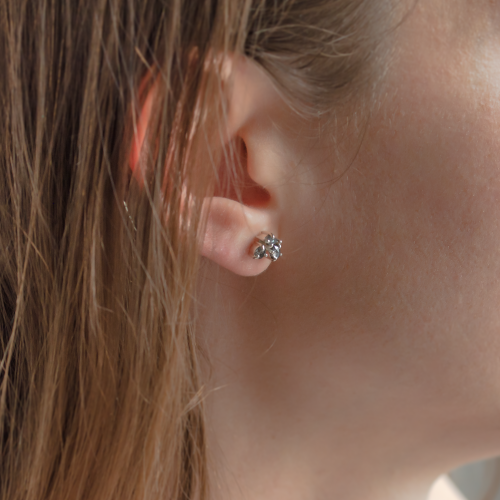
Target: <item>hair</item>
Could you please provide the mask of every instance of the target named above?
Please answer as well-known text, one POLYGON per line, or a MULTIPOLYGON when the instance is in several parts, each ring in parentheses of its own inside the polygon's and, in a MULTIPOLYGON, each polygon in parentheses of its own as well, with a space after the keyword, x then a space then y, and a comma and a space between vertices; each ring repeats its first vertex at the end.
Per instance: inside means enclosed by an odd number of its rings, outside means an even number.
POLYGON ((0 107, 0 419, 0 498, 14 500, 207 498, 208 487, 202 399, 203 394, 194 329, 193 301, 204 222, 202 201, 216 190, 218 160, 224 152, 219 133, 230 85, 220 79, 222 62, 226 54, 241 54, 253 59, 266 70, 289 103, 302 113, 322 115, 371 87, 382 67, 380 41, 390 10, 383 0, 0 0, 0 107), (146 179, 142 185, 132 175, 128 164, 139 111, 153 83, 156 89, 154 111, 141 157, 146 179))

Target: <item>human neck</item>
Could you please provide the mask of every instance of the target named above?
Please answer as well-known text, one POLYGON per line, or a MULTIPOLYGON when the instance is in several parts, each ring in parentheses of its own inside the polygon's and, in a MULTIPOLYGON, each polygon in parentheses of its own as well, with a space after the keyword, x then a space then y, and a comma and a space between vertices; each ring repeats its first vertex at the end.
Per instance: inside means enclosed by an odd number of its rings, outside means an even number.
MULTIPOLYGON (((384 449, 384 440, 370 431, 358 432, 354 429, 332 431, 323 427, 296 422, 296 433, 287 426, 274 425, 263 414, 261 418, 249 413, 245 419, 239 414, 228 413, 217 421, 212 420, 217 410, 212 413, 209 428, 210 449, 214 452, 211 464, 211 500, 255 500, 259 499, 274 500, 425 500, 431 485, 438 473, 432 474, 413 471, 409 475, 405 464, 400 463, 384 449)), ((412 450, 408 448, 405 453, 411 454, 412 450)))
POLYGON ((353 331, 334 330, 339 340, 333 349, 318 342, 319 332, 297 329, 283 317, 271 324, 241 305, 248 291, 239 292, 232 286, 201 298, 205 306, 200 318, 203 328, 199 340, 208 352, 211 366, 207 382, 206 409, 212 500, 324 500, 425 500, 432 483, 440 474, 472 457, 463 451, 464 443, 455 444, 449 421, 449 409, 435 411, 431 403, 425 408, 426 391, 413 380, 404 379, 405 367, 391 359, 392 354, 372 344, 374 335, 357 336, 353 331))
POLYGON ((317 404, 303 398, 304 387, 298 387, 295 400, 291 395, 273 396, 272 383, 264 384, 265 375, 255 384, 241 385, 235 372, 232 385, 229 380, 207 398, 208 437, 212 460, 211 464, 213 500, 261 499, 272 500, 315 500, 330 499, 353 500, 424 500, 433 481, 443 471, 426 463, 424 449, 417 436, 403 431, 403 427, 389 420, 384 424, 376 413, 363 412, 356 418, 351 415, 326 411, 326 405, 317 404))

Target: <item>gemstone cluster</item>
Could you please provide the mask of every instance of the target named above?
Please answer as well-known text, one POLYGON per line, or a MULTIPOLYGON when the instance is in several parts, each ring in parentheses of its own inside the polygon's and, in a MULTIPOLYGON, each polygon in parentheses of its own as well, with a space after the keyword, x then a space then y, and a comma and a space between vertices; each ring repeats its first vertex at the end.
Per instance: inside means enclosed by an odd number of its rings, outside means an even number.
POLYGON ((281 255, 281 249, 282 241, 275 237, 274 234, 269 234, 263 239, 258 239, 259 245, 254 252, 254 259, 261 259, 265 257, 270 258, 273 262, 277 260, 281 255))

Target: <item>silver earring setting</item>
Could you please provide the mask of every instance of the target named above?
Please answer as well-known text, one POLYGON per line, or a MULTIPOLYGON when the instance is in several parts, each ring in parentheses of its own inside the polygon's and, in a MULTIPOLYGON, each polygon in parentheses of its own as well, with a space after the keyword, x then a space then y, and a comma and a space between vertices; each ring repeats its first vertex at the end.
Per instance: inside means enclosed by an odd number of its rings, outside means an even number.
POLYGON ((282 256, 281 249, 282 241, 275 237, 274 234, 266 234, 265 232, 261 232, 256 238, 258 242, 258 246, 255 248, 253 256, 254 259, 262 259, 266 257, 270 259, 273 263, 277 260, 282 256), (263 239, 260 238, 262 235, 263 239))

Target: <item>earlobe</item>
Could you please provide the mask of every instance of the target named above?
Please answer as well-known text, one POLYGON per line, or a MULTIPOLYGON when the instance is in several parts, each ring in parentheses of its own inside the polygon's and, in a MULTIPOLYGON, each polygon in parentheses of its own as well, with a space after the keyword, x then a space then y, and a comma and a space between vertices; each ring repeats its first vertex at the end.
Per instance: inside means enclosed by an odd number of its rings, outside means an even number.
POLYGON ((221 266, 241 276, 255 276, 266 270, 272 261, 268 259, 254 259, 254 251, 258 244, 256 237, 263 231, 272 233, 272 223, 268 213, 264 210, 243 205, 236 201, 227 198, 216 197, 206 200, 205 210, 208 210, 206 230, 201 254, 221 266))

